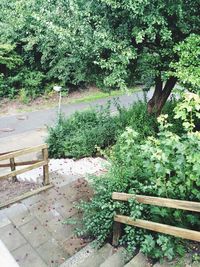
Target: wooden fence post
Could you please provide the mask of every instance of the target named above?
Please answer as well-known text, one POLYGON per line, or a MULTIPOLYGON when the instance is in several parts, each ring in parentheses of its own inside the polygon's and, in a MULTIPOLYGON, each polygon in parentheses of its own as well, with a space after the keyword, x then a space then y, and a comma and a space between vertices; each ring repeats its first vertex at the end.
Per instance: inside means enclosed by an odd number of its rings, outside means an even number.
POLYGON ((48 185, 49 183, 49 174, 48 159, 48 148, 43 148, 45 149, 42 149, 43 160, 47 162, 47 164, 43 166, 43 183, 44 185, 48 185))
POLYGON ((121 223, 117 222, 114 222, 113 229, 113 236, 112 245, 114 246, 118 246, 120 235, 121 237, 121 231, 122 227, 121 223))
MULTIPOLYGON (((14 158, 10 158, 10 163, 11 171, 15 171, 16 169, 15 165, 15 161, 14 158)), ((13 182, 16 182, 17 180, 17 176, 13 176, 12 179, 13 182)))

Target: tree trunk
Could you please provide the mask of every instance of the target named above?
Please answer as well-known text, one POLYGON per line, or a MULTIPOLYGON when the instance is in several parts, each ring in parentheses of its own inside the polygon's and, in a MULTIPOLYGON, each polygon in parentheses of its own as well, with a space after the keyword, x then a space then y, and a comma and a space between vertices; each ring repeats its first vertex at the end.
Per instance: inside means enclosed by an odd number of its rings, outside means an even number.
POLYGON ((149 100, 148 105, 148 113, 150 114, 154 114, 157 116, 159 116, 162 110, 162 109, 168 98, 177 81, 177 78, 173 77, 170 77, 165 84, 163 88, 163 83, 160 76, 155 79, 155 89, 152 98, 149 100))
POLYGON ((149 100, 148 105, 148 113, 150 114, 154 113, 155 106, 158 100, 162 93, 163 81, 162 83, 161 76, 158 77, 156 77, 155 82, 155 88, 152 98, 149 100))

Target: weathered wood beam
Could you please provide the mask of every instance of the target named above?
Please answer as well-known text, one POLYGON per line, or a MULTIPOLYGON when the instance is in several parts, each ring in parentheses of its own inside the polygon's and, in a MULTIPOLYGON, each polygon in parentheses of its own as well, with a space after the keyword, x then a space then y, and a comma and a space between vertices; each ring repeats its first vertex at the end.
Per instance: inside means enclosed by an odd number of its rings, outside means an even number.
POLYGON ((114 221, 117 222, 129 225, 134 226, 145 229, 153 231, 178 237, 186 239, 200 242, 200 232, 172 226, 158 223, 150 221, 138 219, 135 220, 130 217, 122 215, 117 215, 114 217, 114 221))
POLYGON ((55 185, 51 184, 50 184, 45 186, 44 186, 40 188, 38 188, 34 190, 27 192, 20 196, 18 196, 12 199, 0 204, 0 209, 10 205, 17 202, 29 197, 30 197, 43 191, 51 188, 55 185))
POLYGON ((112 199, 114 200, 127 201, 130 199, 134 199, 138 201, 140 203, 147 204, 164 207, 173 208, 178 209, 191 211, 200 212, 200 202, 187 201, 171 199, 166 198, 154 197, 150 196, 138 195, 123 193, 114 192, 112 195, 112 199))
POLYGON ((44 144, 40 145, 24 149, 14 152, 13 152, 6 154, 0 156, 0 161, 16 157, 26 154, 42 150, 43 149, 48 147, 47 144, 44 144))

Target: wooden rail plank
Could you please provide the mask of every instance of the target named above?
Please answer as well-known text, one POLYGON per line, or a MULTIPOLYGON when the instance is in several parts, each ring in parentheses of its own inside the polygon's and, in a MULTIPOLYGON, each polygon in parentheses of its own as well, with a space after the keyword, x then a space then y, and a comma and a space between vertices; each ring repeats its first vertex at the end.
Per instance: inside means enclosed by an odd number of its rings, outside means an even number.
POLYGON ((49 184, 49 185, 44 186, 40 188, 38 188, 34 190, 27 192, 20 196, 18 196, 14 198, 3 203, 0 203, 0 209, 10 205, 14 203, 22 200, 26 198, 30 197, 43 191, 53 187, 54 186, 53 184, 49 184))
POLYGON ((39 145, 37 146, 24 149, 14 152, 13 152, 6 154, 0 156, 0 161, 8 159, 15 157, 16 157, 26 154, 42 150, 43 149, 48 147, 47 144, 41 144, 43 145, 39 145))
POLYGON ((114 246, 118 246, 119 242, 119 239, 121 235, 122 230, 122 226, 121 223, 114 221, 113 230, 113 234, 112 245, 114 246))
POLYGON ((198 202, 187 201, 171 199, 156 197, 146 196, 142 195, 138 195, 123 193, 113 192, 112 197, 113 200, 128 201, 128 199, 134 198, 135 199, 139 202, 144 204, 148 204, 158 206, 172 208, 178 209, 191 211, 200 212, 200 203, 198 202))
POLYGON ((200 242, 200 232, 172 226, 153 222, 145 220, 138 219, 134 220, 130 217, 121 215, 117 215, 114 217, 114 221, 117 222, 130 225, 157 232, 171 235, 182 238, 200 242))
MULTIPOLYGON (((47 164, 43 166, 43 183, 44 185, 48 185, 49 183, 49 168, 48 164, 47 164)), ((48 162, 48 150, 49 149, 45 148, 43 149, 42 150, 43 160, 47 162, 48 162)))
MULTIPOLYGON (((31 161, 27 161, 19 162, 15 162, 15 166, 17 167, 18 166, 22 166, 29 165, 40 162, 42 160, 33 160, 31 161)), ((5 164, 0 164, 0 168, 3 168, 10 167, 10 163, 3 163, 5 164)))
POLYGON ((13 171, 11 172, 0 176, 0 180, 3 179, 5 179, 18 175, 31 170, 48 164, 48 161, 41 161, 37 163, 36 163, 22 169, 13 171))
POLYGON ((17 149, 19 150, 14 150, 1 153, 0 152, 0 156, 3 155, 4 155, 14 152, 22 150, 23 149, 17 149))
MULTIPOLYGON (((10 165, 11 171, 15 171, 16 170, 16 166, 15 168, 16 165, 15 164, 15 159, 14 158, 10 158, 10 165)), ((14 182, 18 181, 17 180, 16 174, 15 176, 12 176, 13 183, 14 182)))

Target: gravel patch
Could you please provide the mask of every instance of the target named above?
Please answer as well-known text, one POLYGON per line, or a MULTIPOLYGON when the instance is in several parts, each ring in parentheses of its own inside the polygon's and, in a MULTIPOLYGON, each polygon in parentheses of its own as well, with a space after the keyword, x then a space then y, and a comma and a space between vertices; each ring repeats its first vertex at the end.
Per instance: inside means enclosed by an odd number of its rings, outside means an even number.
MULTIPOLYGON (((98 157, 96 158, 88 157, 79 160, 67 159, 51 159, 49 162, 49 171, 50 173, 55 172, 57 172, 57 174, 66 175, 75 175, 84 176, 106 172, 109 164, 105 159, 98 157)), ((43 172, 42 171, 42 167, 40 167, 40 168, 32 170, 23 174, 19 175, 18 174, 18 179, 22 181, 28 181, 37 183, 41 183, 42 179, 43 172)))

